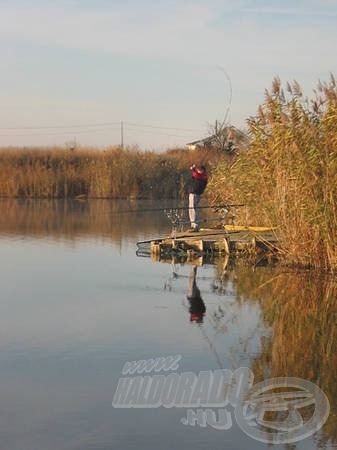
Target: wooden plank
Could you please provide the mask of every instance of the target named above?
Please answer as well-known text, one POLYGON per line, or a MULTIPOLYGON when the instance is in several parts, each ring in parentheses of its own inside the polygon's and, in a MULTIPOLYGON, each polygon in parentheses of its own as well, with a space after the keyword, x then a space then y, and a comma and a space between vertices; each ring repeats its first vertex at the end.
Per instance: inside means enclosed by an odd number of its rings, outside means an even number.
POLYGON ((204 244, 202 239, 185 239, 184 241, 187 245, 189 247, 200 252, 202 252, 204 249, 204 244))
POLYGON ((157 257, 166 252, 179 253, 186 254, 190 251, 200 253, 210 253, 229 254, 232 250, 236 253, 242 251, 255 251, 256 247, 264 248, 270 246, 270 248, 275 248, 277 238, 272 228, 262 227, 255 227, 233 226, 226 225, 225 229, 218 229, 204 228, 196 233, 187 233, 181 232, 177 233, 175 238, 171 237, 164 238, 151 241, 151 254, 157 257))

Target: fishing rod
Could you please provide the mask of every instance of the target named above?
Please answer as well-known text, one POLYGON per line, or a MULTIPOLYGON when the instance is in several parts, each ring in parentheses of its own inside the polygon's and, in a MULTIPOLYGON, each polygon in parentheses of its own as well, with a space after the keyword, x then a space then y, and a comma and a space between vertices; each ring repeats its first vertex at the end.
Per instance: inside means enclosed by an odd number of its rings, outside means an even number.
MULTIPOLYGON (((128 214, 138 212, 158 212, 172 210, 185 210, 194 209, 188 206, 168 206, 170 207, 155 208, 139 209, 131 210, 133 209, 113 212, 113 214, 128 214)), ((225 208, 238 207, 242 207, 246 205, 244 204, 220 204, 222 205, 206 206, 197 206, 196 209, 213 209, 216 211, 219 209, 225 208)))
MULTIPOLYGON (((147 240, 139 241, 136 243, 137 247, 138 247, 144 244, 148 244, 152 242, 158 242, 169 239, 174 239, 174 237, 165 236, 161 238, 154 238, 147 240)), ((212 236, 219 235, 223 236, 226 230, 221 229, 208 232, 204 232, 202 235, 203 237, 208 236, 212 236)), ((187 238, 196 237, 197 233, 191 233, 187 232, 187 234, 179 235, 179 239, 187 238)))
MULTIPOLYGON (((218 222, 222 219, 216 218, 208 219, 204 218, 206 219, 202 219, 198 220, 198 222, 200 225, 204 223, 213 222, 218 222)), ((178 225, 183 225, 190 224, 190 221, 188 220, 182 220, 178 222, 178 225)))

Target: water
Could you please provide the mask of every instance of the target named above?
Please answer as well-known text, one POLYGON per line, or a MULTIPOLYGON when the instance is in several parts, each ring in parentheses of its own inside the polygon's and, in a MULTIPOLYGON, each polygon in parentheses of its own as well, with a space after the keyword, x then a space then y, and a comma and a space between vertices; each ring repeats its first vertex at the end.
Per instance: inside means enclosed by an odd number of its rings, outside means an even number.
POLYGON ((159 262, 136 255, 136 242, 167 234, 169 222, 161 211, 145 211, 163 206, 148 202, 100 201, 80 202, 3 200, 0 204, 1 299, 0 304, 0 441, 2 450, 37 450, 170 449, 174 448, 201 449, 243 448, 264 449, 269 445, 246 435, 236 423, 231 404, 227 408, 232 417, 232 426, 226 430, 217 430, 211 426, 185 426, 181 420, 187 417, 187 408, 113 408, 112 403, 125 362, 180 354, 178 373, 208 371, 248 367, 254 372, 255 382, 274 377, 292 376, 312 381, 326 393, 331 405, 330 416, 322 429, 312 436, 287 445, 275 445, 281 448, 301 449, 336 448, 336 329, 336 285, 334 281, 267 267, 247 267, 243 264, 231 265, 222 260, 202 263, 196 270, 196 281, 206 308, 202 321, 192 321, 187 297, 192 266, 159 262))

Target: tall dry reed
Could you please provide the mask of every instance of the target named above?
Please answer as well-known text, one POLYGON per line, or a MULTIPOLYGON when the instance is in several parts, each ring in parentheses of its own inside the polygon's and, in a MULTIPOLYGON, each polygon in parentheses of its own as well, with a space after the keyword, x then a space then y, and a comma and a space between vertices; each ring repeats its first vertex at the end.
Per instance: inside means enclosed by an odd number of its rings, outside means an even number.
POLYGON ((337 267, 337 89, 335 80, 332 75, 329 83, 319 83, 312 101, 305 99, 297 82, 288 85, 285 93, 278 78, 274 80, 271 91, 266 91, 264 104, 260 107, 256 116, 249 119, 248 124, 252 140, 248 151, 239 155, 231 165, 220 163, 215 171, 210 190, 214 202, 238 202, 246 205, 240 212, 239 219, 245 223, 275 226, 280 240, 280 249, 287 263, 336 271, 337 267))
POLYGON ((78 149, 74 151, 57 148, 53 149, 0 149, 0 197, 47 198, 72 198, 78 196, 85 196, 89 198, 136 198, 159 199, 180 198, 186 195, 186 191, 189 180, 189 168, 192 163, 202 163, 208 166, 219 159, 219 153, 215 151, 204 150, 192 152, 182 149, 171 150, 163 153, 158 153, 151 151, 141 151, 134 149, 122 149, 118 147, 105 150, 78 149))

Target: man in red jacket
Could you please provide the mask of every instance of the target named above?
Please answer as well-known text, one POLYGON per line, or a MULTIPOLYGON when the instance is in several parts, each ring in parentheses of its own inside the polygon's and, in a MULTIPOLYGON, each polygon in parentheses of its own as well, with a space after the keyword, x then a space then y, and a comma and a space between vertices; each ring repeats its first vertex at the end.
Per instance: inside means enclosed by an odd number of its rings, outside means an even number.
POLYGON ((192 173, 192 180, 189 192, 189 217, 191 225, 191 231, 195 232, 199 231, 197 212, 197 207, 199 203, 201 197, 206 187, 208 179, 205 166, 197 166, 193 165, 190 169, 192 173))

